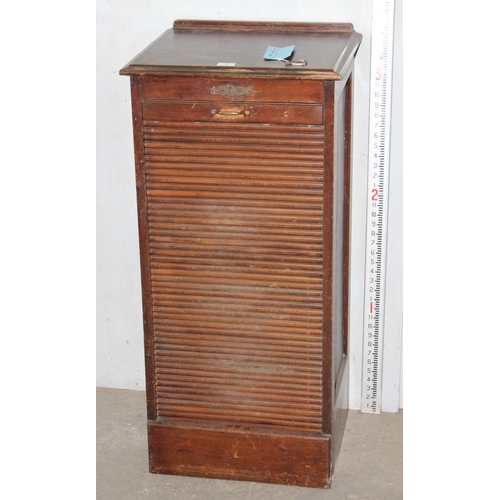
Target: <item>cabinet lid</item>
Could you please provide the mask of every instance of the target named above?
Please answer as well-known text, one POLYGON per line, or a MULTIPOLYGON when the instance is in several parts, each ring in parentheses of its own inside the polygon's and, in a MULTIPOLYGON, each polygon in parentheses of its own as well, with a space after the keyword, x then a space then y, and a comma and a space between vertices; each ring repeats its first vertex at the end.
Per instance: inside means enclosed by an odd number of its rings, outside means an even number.
POLYGON ((339 80, 355 55, 361 42, 362 36, 354 31, 350 23, 235 22, 231 21, 212 21, 176 20, 172 29, 167 30, 120 71, 121 75, 141 76, 148 75, 158 76, 172 74, 183 75, 247 77, 252 76, 262 77, 299 78, 325 80, 339 80), (264 54, 269 46, 281 48, 296 46, 290 59, 293 63, 304 59, 308 63, 304 66, 286 65, 284 61, 264 60, 264 54))

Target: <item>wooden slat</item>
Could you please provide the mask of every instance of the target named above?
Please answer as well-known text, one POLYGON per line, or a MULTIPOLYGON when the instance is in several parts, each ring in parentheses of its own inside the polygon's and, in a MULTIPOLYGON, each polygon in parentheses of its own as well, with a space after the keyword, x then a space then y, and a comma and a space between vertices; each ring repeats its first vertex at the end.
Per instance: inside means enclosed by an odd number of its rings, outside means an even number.
POLYGON ((320 431, 322 427, 323 361, 323 233, 324 178, 323 127, 273 125, 167 122, 169 112, 164 111, 159 120, 145 122, 145 174, 148 197, 148 231, 155 361, 156 399, 158 416, 162 418, 279 428, 298 431, 320 431))
POLYGON ((295 389, 320 393, 321 372, 315 369, 290 365, 285 365, 273 368, 265 365, 248 362, 244 363, 231 361, 222 362, 213 360, 202 365, 193 360, 174 359, 169 361, 162 360, 157 362, 157 379, 166 381, 175 378, 184 380, 197 378, 201 382, 210 379, 219 380, 220 385, 225 385, 229 383, 237 383, 242 385, 246 383, 255 384, 259 381, 267 385, 274 384, 295 389), (216 372, 213 367, 217 367, 216 372), (228 378, 220 378, 223 376, 228 378))
POLYGON ((197 280, 167 279, 163 276, 162 279, 152 279, 152 293, 153 295, 171 291, 180 292, 186 291, 208 297, 217 296, 226 296, 239 298, 246 301, 250 299, 282 301, 288 304, 294 302, 297 306, 320 307, 324 291, 320 289, 300 288, 289 287, 285 288, 278 288, 269 283, 257 285, 253 284, 245 283, 245 287, 229 282, 209 282, 210 286, 205 285, 206 280, 201 279, 197 280))
POLYGON ((322 339, 320 333, 314 329, 304 330, 298 332, 284 331, 277 329, 262 328, 258 329, 246 329, 241 327, 241 325, 231 325, 230 329, 227 324, 211 324, 205 327, 206 323, 190 324, 175 324, 163 322, 164 324, 160 323, 156 328, 156 339, 161 338, 170 334, 204 334, 214 337, 219 335, 224 336, 231 335, 232 338, 238 338, 243 336, 257 343, 270 339, 288 340, 297 342, 304 341, 309 345, 315 342, 321 344, 322 339))
MULTIPOLYGON (((208 347, 223 347, 230 346, 252 350, 255 345, 255 340, 248 336, 240 336, 234 335, 228 336, 223 334, 219 335, 210 335, 205 333, 199 334, 190 333, 182 334, 173 331, 171 335, 164 335, 158 334, 156 338, 157 346, 161 344, 183 346, 189 349, 191 345, 197 346, 202 345, 208 347)), ((281 340, 274 338, 261 338, 259 341, 259 349, 263 349, 282 352, 309 353, 316 354, 321 352, 321 346, 314 346, 310 340, 295 341, 281 340)))
POLYGON ((228 199, 214 196, 205 198, 202 206, 196 196, 190 198, 172 195, 149 199, 148 205, 163 206, 166 210, 170 204, 171 209, 184 210, 190 210, 191 208, 200 209, 208 212, 215 211, 227 210, 232 213, 240 208, 244 208, 241 214, 257 214, 264 219, 269 215, 283 215, 300 218, 305 217, 314 217, 317 222, 322 213, 323 207, 317 204, 312 205, 303 203, 300 204, 300 210, 297 210, 298 201, 292 202, 277 201, 273 199, 264 200, 256 199, 240 199, 236 198, 228 199))
MULTIPOLYGON (((235 168, 242 167, 250 169, 260 169, 264 157, 256 158, 250 155, 240 158, 238 158, 233 155, 192 155, 187 154, 183 151, 178 151, 178 154, 167 159, 167 155, 163 155, 162 152, 156 151, 156 155, 146 151, 145 157, 150 167, 154 162, 181 166, 186 163, 190 164, 202 165, 207 168, 214 165, 215 160, 218 168, 235 168)), ((293 171, 300 168, 321 172, 322 164, 314 159, 297 157, 292 164, 285 155, 267 158, 266 166, 270 167, 287 168, 293 171)))
MULTIPOLYGON (((188 395, 196 395, 200 393, 210 396, 220 396, 220 388, 213 388, 212 381, 203 383, 198 381, 191 386, 188 384, 176 383, 176 381, 170 380, 168 389, 159 387, 158 392, 164 392, 168 391, 173 394, 178 393, 184 393, 188 395)), ((247 399, 258 400, 271 394, 275 400, 285 403, 290 401, 291 392, 283 389, 267 387, 263 388, 253 387, 245 387, 245 394, 247 399)), ((318 408, 321 403, 320 395, 313 396, 309 394, 301 397, 293 393, 293 399, 297 402, 297 406, 318 408)), ((238 385, 226 385, 224 388, 224 395, 230 397, 241 396, 241 387, 238 385)))

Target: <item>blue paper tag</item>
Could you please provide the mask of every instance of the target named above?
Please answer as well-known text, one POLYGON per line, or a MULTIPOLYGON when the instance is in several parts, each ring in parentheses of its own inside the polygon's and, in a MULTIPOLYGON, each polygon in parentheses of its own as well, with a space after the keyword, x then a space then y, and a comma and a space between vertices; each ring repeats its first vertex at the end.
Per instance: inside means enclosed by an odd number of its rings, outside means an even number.
POLYGON ((269 60, 278 60, 285 59, 291 56, 295 47, 295 45, 282 48, 271 46, 268 47, 264 55, 264 59, 269 60))

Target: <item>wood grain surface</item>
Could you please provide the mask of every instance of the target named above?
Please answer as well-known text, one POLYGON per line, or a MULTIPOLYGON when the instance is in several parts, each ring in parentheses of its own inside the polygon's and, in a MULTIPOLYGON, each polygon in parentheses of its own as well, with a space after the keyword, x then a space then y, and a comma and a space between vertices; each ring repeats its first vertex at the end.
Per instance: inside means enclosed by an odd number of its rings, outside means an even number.
POLYGON ((188 428, 174 423, 167 425, 148 423, 148 432, 151 472, 202 477, 217 477, 223 479, 233 479, 320 488, 330 487, 329 463, 321 458, 330 455, 330 441, 325 436, 291 433, 278 435, 246 430, 224 430, 200 426, 188 428))
MULTIPOLYGON (((298 23, 296 37, 305 47, 320 42, 344 72, 322 81, 303 72, 294 79, 274 74, 265 79, 259 69, 244 77, 237 71, 203 75, 186 63, 180 71, 158 61, 177 51, 179 39, 165 52, 164 38, 139 58, 146 63, 139 72, 128 67, 121 73, 131 75, 144 321, 150 464, 151 472, 247 480, 328 488, 344 430, 348 398, 348 295, 352 80, 352 59, 360 37, 347 25, 298 23)), ((223 23, 179 21, 166 37, 181 37, 184 50, 206 47, 207 37, 227 35, 243 42, 262 39, 262 32, 269 32, 279 44, 290 36, 288 23, 278 23, 273 31, 270 23, 223 23)))

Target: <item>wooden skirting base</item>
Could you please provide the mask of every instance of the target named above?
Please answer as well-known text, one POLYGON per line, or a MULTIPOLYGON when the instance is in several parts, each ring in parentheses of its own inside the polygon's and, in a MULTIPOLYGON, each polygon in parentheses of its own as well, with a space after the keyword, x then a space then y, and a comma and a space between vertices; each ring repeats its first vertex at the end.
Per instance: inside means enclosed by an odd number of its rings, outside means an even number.
POLYGON ((150 472, 157 473, 223 479, 242 480, 321 488, 330 488, 331 436, 313 433, 293 433, 281 434, 232 429, 185 425, 168 422, 148 422, 150 472))

